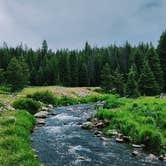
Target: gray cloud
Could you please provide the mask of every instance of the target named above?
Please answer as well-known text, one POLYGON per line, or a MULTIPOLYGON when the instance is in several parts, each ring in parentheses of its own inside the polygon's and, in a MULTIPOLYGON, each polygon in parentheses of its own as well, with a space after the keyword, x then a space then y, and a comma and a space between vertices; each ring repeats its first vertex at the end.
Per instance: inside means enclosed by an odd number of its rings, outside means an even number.
POLYGON ((104 45, 108 45, 112 43, 122 44, 127 40, 133 44, 136 44, 142 41, 146 42, 151 41, 156 45, 161 33, 165 28, 166 5, 166 1, 162 0, 124 0, 126 1, 118 0, 46 0, 36 0, 38 1, 30 0, 26 1, 20 0, 0 0, 0 41, 6 41, 11 45, 16 45, 21 42, 25 43, 29 46, 35 48, 39 47, 43 39, 47 40, 50 47, 54 49, 61 48, 80 48, 84 46, 85 41, 89 41, 93 45, 103 46, 104 45))

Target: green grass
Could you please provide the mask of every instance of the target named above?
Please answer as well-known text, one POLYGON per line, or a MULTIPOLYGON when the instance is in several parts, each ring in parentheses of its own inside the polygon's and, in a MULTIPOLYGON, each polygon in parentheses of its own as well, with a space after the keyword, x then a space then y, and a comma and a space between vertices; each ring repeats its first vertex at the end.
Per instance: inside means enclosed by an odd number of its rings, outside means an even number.
POLYGON ((103 130, 105 134, 109 134, 109 130, 115 129, 124 134, 130 136, 130 141, 134 143, 141 144, 145 144, 147 149, 150 151, 158 153, 158 152, 162 153, 166 153, 166 131, 165 133, 166 127, 166 104, 165 99, 161 99, 153 97, 143 97, 136 99, 117 98, 113 97, 115 98, 110 98, 106 100, 107 106, 110 106, 106 109, 102 109, 98 110, 95 116, 99 119, 107 119, 110 121, 109 126, 103 129, 103 130))
POLYGON ((9 111, 1 112, 0 115, 0 165, 3 166, 38 166, 40 165, 39 161, 35 158, 34 153, 31 148, 30 143, 29 135, 31 130, 32 130, 35 120, 32 115, 25 111, 17 110, 19 111, 9 111))

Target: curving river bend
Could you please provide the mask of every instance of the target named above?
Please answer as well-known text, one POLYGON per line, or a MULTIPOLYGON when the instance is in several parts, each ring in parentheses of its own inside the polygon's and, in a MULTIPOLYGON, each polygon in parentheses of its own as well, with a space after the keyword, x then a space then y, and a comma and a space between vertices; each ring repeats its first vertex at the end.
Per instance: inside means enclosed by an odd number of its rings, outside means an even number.
POLYGON ((77 105, 64 107, 58 107, 51 111, 57 113, 57 115, 48 117, 45 125, 36 127, 34 131, 31 136, 32 145, 36 152, 40 160, 44 165, 49 166, 120 166, 137 166, 161 165, 165 165, 166 163, 158 160, 151 162, 147 160, 147 154, 141 151, 140 150, 140 155, 136 157, 132 157, 131 153, 133 150, 129 145, 116 143, 114 139, 109 139, 104 141, 97 137, 91 132, 86 130, 83 130, 79 124, 95 113, 94 104, 81 104, 77 105), (69 107, 73 109, 73 111, 68 111, 69 107))

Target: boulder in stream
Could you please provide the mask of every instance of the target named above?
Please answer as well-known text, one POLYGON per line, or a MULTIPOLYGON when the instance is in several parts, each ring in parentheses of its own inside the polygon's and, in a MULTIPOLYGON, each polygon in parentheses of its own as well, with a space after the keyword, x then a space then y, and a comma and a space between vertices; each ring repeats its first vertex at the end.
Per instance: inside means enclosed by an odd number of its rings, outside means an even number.
POLYGON ((48 114, 48 112, 46 111, 41 111, 37 113, 34 115, 36 118, 47 118, 48 114))
POLYGON ((73 108, 69 107, 68 109, 67 107, 67 111, 73 111, 73 108))
POLYGON ((82 128, 85 129, 92 129, 93 127, 93 126, 92 122, 86 122, 82 123, 82 128))
POLYGON ((136 156, 140 153, 138 151, 134 150, 132 153, 133 156, 136 156))
POLYGON ((116 138, 115 140, 117 141, 115 142, 122 143, 125 141, 121 138, 116 138))
POLYGON ((146 159, 151 162, 158 159, 157 158, 154 154, 149 154, 147 158, 146 159))

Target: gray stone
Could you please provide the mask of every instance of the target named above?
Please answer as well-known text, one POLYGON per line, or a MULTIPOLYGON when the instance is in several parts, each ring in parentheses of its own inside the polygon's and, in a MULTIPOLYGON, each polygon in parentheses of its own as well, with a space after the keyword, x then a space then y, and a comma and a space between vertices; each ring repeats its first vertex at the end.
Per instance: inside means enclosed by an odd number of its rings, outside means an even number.
POLYGON ((48 112, 46 111, 41 111, 37 113, 34 115, 36 118, 47 118, 48 114, 48 112))
POLYGON ((82 124, 82 128, 85 129, 92 129, 93 125, 92 122, 85 122, 82 124))
POLYGON ((122 143, 125 141, 121 138, 116 138, 115 140, 117 141, 115 142, 122 143))
POLYGON ((69 107, 68 109, 67 107, 67 111, 73 111, 73 108, 69 107))
POLYGON ((138 151, 134 150, 132 153, 133 156, 136 156, 140 153, 138 151))
POLYGON ((148 161, 152 161, 157 160, 157 157, 153 154, 148 154, 150 155, 146 158, 148 161))

